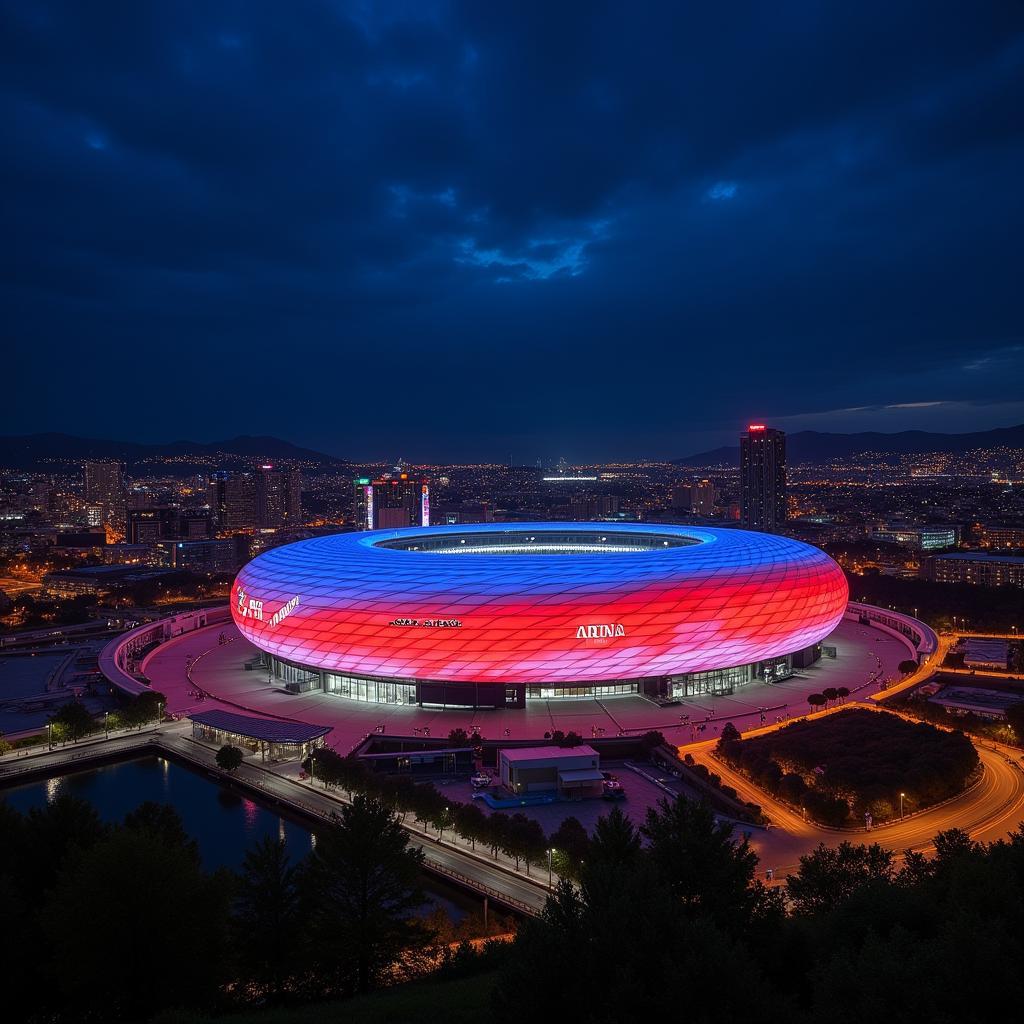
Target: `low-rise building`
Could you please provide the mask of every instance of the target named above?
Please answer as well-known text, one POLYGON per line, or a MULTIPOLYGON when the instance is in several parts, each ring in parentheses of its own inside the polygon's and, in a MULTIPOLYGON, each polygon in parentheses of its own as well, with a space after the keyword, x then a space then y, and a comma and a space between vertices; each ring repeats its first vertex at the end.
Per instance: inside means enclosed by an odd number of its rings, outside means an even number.
POLYGON ((886 543, 900 544, 918 551, 935 551, 957 546, 959 541, 960 527, 954 524, 941 524, 923 525, 884 523, 872 527, 871 536, 874 540, 886 543))
POLYGON ((965 552, 934 556, 925 566, 925 575, 936 582, 966 583, 989 586, 1024 586, 1024 555, 990 555, 965 552))
POLYGON ((580 799, 602 795, 604 778, 600 769, 598 753, 591 746, 583 745, 570 748, 561 748, 549 746, 512 748, 499 751, 499 772, 502 785, 512 793, 519 794, 554 791, 570 799, 580 799))
POLYGON ((1009 645, 1007 640, 998 638, 970 637, 964 641, 964 667, 971 668, 1006 670, 1009 662, 1009 645))
POLYGON ((153 579, 172 571, 166 569, 121 565, 98 565, 55 571, 45 575, 43 579, 44 592, 50 596, 65 598, 84 596, 103 596, 120 587, 153 579))

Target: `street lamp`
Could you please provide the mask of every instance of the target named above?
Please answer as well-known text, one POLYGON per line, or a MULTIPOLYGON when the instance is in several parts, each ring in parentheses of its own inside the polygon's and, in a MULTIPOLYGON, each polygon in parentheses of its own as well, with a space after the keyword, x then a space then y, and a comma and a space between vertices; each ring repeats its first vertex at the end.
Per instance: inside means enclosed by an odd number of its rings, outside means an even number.
POLYGON ((903 820, 904 816, 904 803, 905 793, 900 791, 900 819, 903 820))
POLYGON ((104 720, 105 738, 109 739, 109 727, 108 723, 109 711, 104 711, 104 720))
POLYGON ((48 749, 52 751, 52 722, 47 722, 48 749))
POLYGON ((552 887, 552 856, 555 848, 548 848, 547 851, 549 882, 548 882, 550 890, 552 887))

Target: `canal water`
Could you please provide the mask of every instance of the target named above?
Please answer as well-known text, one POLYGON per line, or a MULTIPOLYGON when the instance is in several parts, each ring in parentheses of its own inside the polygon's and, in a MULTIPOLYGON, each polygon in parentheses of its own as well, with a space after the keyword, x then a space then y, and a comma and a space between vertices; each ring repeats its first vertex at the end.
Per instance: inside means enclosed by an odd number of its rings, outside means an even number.
MULTIPOLYGON (((197 841, 204 868, 211 870, 220 867, 239 868, 248 849, 266 836, 284 839, 293 862, 303 859, 313 847, 311 830, 237 791, 160 756, 147 756, 2 790, 0 797, 21 812, 43 807, 61 795, 72 795, 93 805, 102 819, 112 823, 121 821, 128 812, 147 800, 171 805, 181 817, 186 832, 197 841)), ((426 913, 440 906, 457 922, 477 903, 471 896, 428 877, 423 884, 428 900, 422 912, 426 913)))

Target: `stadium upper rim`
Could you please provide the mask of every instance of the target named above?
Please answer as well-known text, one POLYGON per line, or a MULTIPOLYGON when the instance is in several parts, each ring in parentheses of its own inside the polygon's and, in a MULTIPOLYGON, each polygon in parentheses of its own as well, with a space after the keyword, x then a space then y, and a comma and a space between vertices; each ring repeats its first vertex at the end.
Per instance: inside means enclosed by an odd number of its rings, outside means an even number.
POLYGON ((480 523, 474 526, 422 527, 411 530, 387 531, 389 536, 376 538, 370 546, 401 552, 449 555, 510 555, 525 556, 583 554, 591 555, 651 553, 712 542, 715 538, 706 531, 680 529, 664 530, 647 526, 637 529, 634 524, 611 523, 596 526, 546 523, 503 527, 480 523))

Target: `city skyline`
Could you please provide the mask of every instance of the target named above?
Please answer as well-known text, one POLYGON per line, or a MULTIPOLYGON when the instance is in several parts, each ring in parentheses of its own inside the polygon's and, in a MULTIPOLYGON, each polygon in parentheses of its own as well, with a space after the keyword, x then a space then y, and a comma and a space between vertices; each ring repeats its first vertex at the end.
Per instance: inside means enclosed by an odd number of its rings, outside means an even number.
POLYGON ((12 378, 40 383, 7 395, 0 433, 51 430, 144 440, 271 433, 317 449, 465 460, 561 454, 572 460, 681 456, 730 441, 740 423, 766 420, 785 430, 985 429, 1024 421, 1019 389, 1024 361, 1014 242, 1021 226, 1019 104, 1024 57, 1020 8, 995 4, 964 20, 955 12, 885 9, 872 12, 790 7, 781 13, 652 10, 625 18, 613 9, 434 7, 313 9, 282 35, 272 7, 137 8, 129 14, 56 4, 45 19, 6 5, 2 102, 13 127, 3 227, 17 260, 3 282, 12 378), (380 386, 406 389, 414 399, 380 412, 380 386), (145 414, 124 422, 124 398, 144 394, 145 414), (183 373, 189 377, 189 409, 178 398, 183 373))

